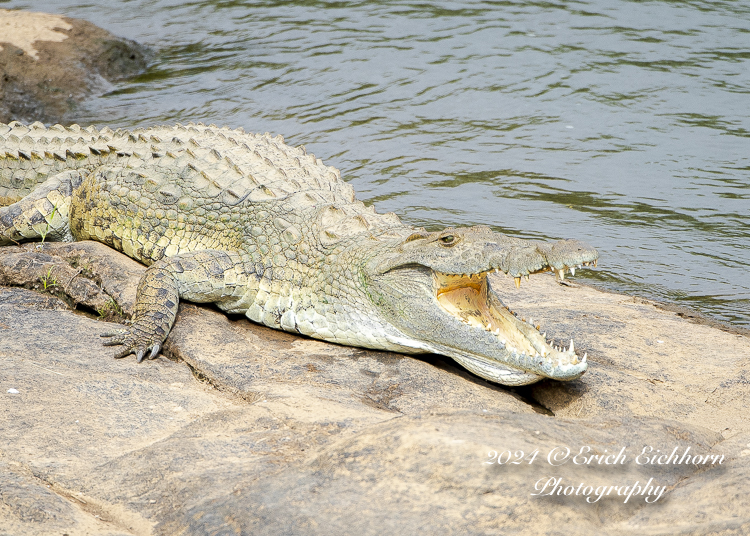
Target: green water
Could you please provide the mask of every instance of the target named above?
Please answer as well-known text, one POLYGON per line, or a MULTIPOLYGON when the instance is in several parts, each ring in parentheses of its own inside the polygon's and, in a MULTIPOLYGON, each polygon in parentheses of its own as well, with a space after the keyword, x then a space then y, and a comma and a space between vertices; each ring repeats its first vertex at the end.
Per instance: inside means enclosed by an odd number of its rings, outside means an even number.
POLYGON ((157 54, 148 73, 88 102, 82 111, 82 122, 127 127, 176 122, 201 121, 281 134, 341 169, 363 200, 374 203, 380 212, 395 211, 405 221, 431 229, 481 223, 524 238, 580 238, 596 246, 602 255, 598 270, 578 272, 576 278, 603 288, 687 306, 725 322, 750 328, 750 4, 739 2, 668 1, 486 2, 183 2, 160 0, 0 2, 0 6, 49 11, 89 20, 113 32, 151 46, 157 54))

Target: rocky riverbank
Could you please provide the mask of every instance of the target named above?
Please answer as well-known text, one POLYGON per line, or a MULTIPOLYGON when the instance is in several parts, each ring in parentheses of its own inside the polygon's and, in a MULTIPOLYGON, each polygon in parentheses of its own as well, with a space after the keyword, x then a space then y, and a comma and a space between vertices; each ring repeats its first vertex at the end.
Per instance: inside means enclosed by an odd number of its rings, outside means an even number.
POLYGON ((435 355, 422 358, 336 346, 271 330, 185 302, 161 358, 139 364, 132 358, 112 360, 113 349, 102 347, 99 334, 116 326, 94 318, 126 316, 132 311, 136 281, 144 267, 98 243, 84 242, 0 248, 0 282, 7 286, 0 289, 0 398, 4 410, 0 416, 0 534, 439 534, 706 534, 749 534, 750 423, 748 419, 750 340, 743 334, 696 323, 645 301, 586 288, 559 286, 551 277, 535 276, 518 291, 509 278, 494 284, 518 313, 533 316, 554 338, 575 340, 577 348, 588 353, 591 370, 577 382, 548 382, 514 390, 491 385, 435 355))

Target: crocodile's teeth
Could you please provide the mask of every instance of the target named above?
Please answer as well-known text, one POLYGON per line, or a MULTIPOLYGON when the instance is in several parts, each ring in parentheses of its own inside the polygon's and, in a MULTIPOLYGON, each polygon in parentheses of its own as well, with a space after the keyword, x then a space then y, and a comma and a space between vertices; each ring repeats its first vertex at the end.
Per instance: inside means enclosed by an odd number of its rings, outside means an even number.
POLYGON ((568 351, 570 353, 574 353, 574 343, 572 339, 571 338, 570 347, 568 351))
POLYGON ((582 363, 585 363, 587 359, 587 353, 584 353, 584 355, 581 360, 582 363))
POLYGON ((564 280, 565 278, 565 270, 563 269, 561 269, 557 271, 557 274, 560 281, 564 280))
POLYGON ((575 267, 571 266, 570 269, 570 275, 576 275, 576 271, 575 267))
POLYGON ((516 276, 515 278, 514 276, 514 280, 516 288, 519 289, 521 284, 521 278, 520 276, 516 276))

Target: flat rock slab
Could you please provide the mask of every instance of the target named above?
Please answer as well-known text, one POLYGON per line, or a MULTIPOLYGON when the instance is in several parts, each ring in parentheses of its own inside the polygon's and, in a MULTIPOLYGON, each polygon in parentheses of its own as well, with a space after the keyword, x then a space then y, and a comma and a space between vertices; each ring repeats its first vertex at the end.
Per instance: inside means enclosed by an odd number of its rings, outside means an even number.
POLYGON ((146 48, 130 40, 119 38, 87 21, 49 14, 0 9, 0 122, 8 123, 13 120, 27 122, 40 121, 48 123, 76 122, 75 110, 83 100, 93 95, 108 90, 113 82, 138 74, 146 68, 148 53, 146 48))
POLYGON ((529 317, 560 344, 568 345, 572 337, 578 353, 587 352, 590 364, 589 371, 577 382, 541 382, 530 386, 530 396, 558 416, 575 417, 633 415, 666 417, 717 431, 728 437, 750 430, 750 340, 745 329, 718 328, 713 323, 699 319, 685 320, 683 313, 666 310, 656 303, 623 295, 606 293, 584 286, 573 288, 561 286, 551 277, 536 277, 516 290, 505 284, 508 299, 519 316, 529 317))
POLYGON ((271 330, 208 308, 183 303, 162 357, 139 364, 131 357, 116 361, 98 336, 117 325, 95 319, 97 304, 117 297, 125 317, 132 311, 135 283, 144 268, 100 244, 86 242, 0 248, 0 279, 9 287, 0 289, 0 523, 0 535, 83 534, 552 534, 750 534, 750 436, 742 372, 750 351, 746 336, 696 324, 652 305, 582 287, 562 288, 550 278, 537 277, 517 291, 509 279, 492 281, 513 309, 542 323, 554 337, 573 336, 580 351, 588 351, 591 370, 575 383, 544 382, 515 391, 488 384, 437 356, 419 358, 332 345, 271 330))

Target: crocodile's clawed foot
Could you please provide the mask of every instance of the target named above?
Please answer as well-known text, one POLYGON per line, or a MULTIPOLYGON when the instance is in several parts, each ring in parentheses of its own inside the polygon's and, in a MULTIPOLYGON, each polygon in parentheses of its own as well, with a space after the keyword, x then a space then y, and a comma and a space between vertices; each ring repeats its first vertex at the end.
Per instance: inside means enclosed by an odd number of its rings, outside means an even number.
POLYGON ((102 343, 106 346, 124 345, 125 348, 116 354, 114 358, 119 359, 132 354, 136 355, 137 362, 142 362, 147 352, 150 350, 149 359, 153 359, 158 355, 161 348, 161 342, 155 340, 156 336, 151 336, 134 325, 127 329, 121 329, 115 330, 101 334, 101 337, 107 337, 111 339, 102 343))
MULTIPOLYGON (((132 324, 124 329, 113 330, 101 336, 112 338, 103 344, 107 346, 124 345, 123 349, 113 357, 121 358, 131 354, 135 354, 138 362, 142 362, 147 354, 151 360, 157 356, 175 320, 178 308, 179 298, 176 282, 171 272, 166 268, 162 262, 157 262, 147 270, 139 283, 137 291, 137 299, 132 324)), ((178 264, 184 273, 186 268, 178 264)))

